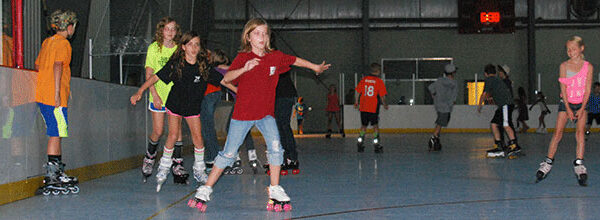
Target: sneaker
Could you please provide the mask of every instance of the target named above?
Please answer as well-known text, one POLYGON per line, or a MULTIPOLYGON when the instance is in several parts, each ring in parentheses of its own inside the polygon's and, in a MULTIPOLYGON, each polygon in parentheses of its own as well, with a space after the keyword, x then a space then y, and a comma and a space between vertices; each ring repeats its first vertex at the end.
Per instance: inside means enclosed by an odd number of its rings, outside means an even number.
POLYGON ((496 157, 504 157, 505 155, 505 154, 504 150, 500 148, 497 144, 494 144, 494 147, 492 149, 488 150, 487 151, 487 157, 493 158, 496 157))

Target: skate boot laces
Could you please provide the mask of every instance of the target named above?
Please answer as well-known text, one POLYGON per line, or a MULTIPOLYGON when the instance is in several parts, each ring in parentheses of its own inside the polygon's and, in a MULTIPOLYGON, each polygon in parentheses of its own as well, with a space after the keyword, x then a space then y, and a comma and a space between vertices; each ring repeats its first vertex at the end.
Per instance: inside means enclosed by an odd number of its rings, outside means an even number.
POLYGON ((203 163, 205 162, 194 162, 193 168, 193 172, 194 178, 197 182, 204 183, 207 181, 208 177, 206 173, 205 174, 206 165, 203 163))
POLYGON ((173 174, 179 176, 188 174, 187 169, 186 171, 183 165, 183 159, 181 158, 175 158, 177 159, 173 159, 174 164, 173 165, 173 174))
POLYGON ((212 192, 213 191, 211 187, 203 185, 204 186, 200 186, 196 191, 195 198, 196 198, 200 199, 204 201, 209 201, 210 199, 210 195, 212 192))
POLYGON ((142 172, 147 174, 151 174, 152 172, 155 161, 155 159, 153 158, 148 158, 144 157, 143 161, 142 172))
POLYGON ((585 166, 582 164, 580 165, 574 166, 574 171, 577 175, 586 174, 587 174, 587 170, 585 166))
POLYGON ((537 169, 545 174, 549 173, 552 167, 552 164, 549 163, 545 161, 544 160, 541 164, 540 162, 540 167, 541 168, 537 169))
POLYGON ((269 194, 269 198, 272 199, 282 202, 290 201, 290 197, 286 194, 284 190, 280 185, 275 185, 277 186, 269 186, 268 188, 269 194))

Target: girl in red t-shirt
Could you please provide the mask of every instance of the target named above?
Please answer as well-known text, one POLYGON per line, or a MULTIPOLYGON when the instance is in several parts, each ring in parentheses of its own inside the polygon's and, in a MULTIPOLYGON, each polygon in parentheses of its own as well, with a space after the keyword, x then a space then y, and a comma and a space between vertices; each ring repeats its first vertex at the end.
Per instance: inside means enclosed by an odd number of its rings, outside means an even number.
POLYGON ((214 166, 205 185, 199 187, 194 198, 189 200, 188 206, 197 208, 203 212, 207 209, 206 202, 210 200, 212 188, 226 167, 232 165, 236 158, 238 150, 249 130, 255 125, 261 132, 267 145, 267 156, 269 163, 271 185, 268 188, 269 200, 266 210, 287 211, 291 210, 290 198, 279 184, 280 169, 283 162, 283 152, 276 123, 274 117, 275 91, 280 74, 288 71, 291 65, 308 68, 319 74, 329 68, 331 64, 315 64, 300 58, 288 55, 271 48, 270 41, 270 30, 266 22, 262 19, 255 18, 247 22, 242 33, 241 42, 241 49, 220 84, 237 86, 237 97, 231 122, 229 126, 229 130, 224 148, 216 157, 214 166))
POLYGON ((329 91, 327 97, 327 106, 325 110, 326 110, 328 118, 327 126, 328 130, 327 133, 326 138, 330 138, 331 136, 332 130, 331 121, 334 116, 340 133, 345 138, 345 134, 342 127, 341 128, 340 119, 340 112, 339 99, 335 85, 331 84, 329 87, 329 91))

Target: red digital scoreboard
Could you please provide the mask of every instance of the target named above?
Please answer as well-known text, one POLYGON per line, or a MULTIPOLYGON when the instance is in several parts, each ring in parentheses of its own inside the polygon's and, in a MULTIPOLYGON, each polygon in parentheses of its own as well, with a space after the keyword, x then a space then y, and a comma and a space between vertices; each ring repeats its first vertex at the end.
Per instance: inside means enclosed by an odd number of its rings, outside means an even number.
POLYGON ((458 22, 459 32, 465 34, 506 33, 512 33, 515 29, 515 15, 514 4, 515 0, 458 0, 459 17, 458 22))
POLYGON ((491 24, 498 23, 501 21, 501 17, 500 12, 480 12, 480 22, 483 24, 491 24))

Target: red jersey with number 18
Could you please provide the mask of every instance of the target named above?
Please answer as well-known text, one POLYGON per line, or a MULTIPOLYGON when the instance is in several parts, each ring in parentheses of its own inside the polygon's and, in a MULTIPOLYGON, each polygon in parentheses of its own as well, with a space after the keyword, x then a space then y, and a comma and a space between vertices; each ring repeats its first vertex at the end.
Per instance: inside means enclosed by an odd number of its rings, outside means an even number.
POLYGON ((355 87, 356 92, 360 94, 360 100, 359 98, 360 104, 359 109, 361 112, 365 112, 376 113, 378 106, 378 97, 387 95, 387 91, 385 87, 384 83, 381 79, 373 75, 369 75, 361 79, 356 88, 355 87))

